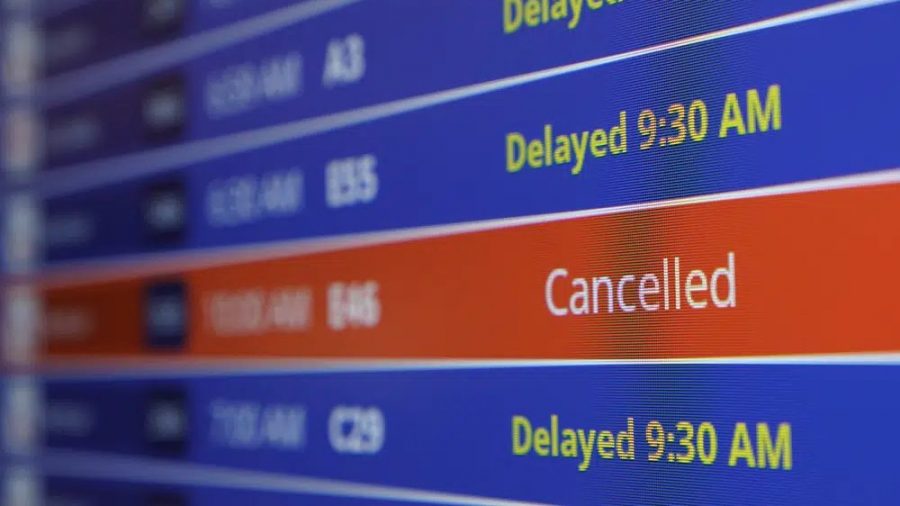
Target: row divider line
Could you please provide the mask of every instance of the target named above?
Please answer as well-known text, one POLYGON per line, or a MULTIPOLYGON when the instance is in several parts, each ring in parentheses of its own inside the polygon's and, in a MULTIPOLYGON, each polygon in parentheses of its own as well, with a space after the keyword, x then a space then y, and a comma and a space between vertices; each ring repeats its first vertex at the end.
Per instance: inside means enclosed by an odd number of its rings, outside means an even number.
POLYGON ((201 358, 169 358, 165 361, 145 362, 148 357, 111 357, 105 360, 94 357, 69 357, 41 370, 17 373, 17 376, 29 376, 45 380, 79 380, 88 381, 99 378, 106 380, 170 377, 204 377, 217 376, 226 377, 256 375, 294 374, 305 375, 432 371, 442 370, 457 371, 488 369, 517 369, 563 367, 600 367, 617 366, 650 367, 688 365, 718 366, 723 365, 751 365, 756 366, 779 365, 808 366, 900 366, 900 350, 884 352, 828 353, 680 358, 582 359, 538 359, 532 358, 510 359, 467 359, 437 358, 430 359, 368 358, 355 359, 341 358, 201 358))

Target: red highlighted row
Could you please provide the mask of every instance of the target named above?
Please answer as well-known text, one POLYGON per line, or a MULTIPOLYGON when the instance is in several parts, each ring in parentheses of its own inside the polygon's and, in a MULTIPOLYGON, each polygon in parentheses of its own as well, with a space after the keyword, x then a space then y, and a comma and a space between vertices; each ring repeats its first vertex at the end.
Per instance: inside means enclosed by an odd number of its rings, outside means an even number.
POLYGON ((695 204, 521 226, 279 259, 212 267, 167 275, 47 288, 45 296, 47 355, 167 355, 237 357, 543 358, 665 358, 888 351, 900 351, 900 310, 896 295, 900 280, 900 228, 891 223, 900 213, 900 185, 881 186, 695 204))

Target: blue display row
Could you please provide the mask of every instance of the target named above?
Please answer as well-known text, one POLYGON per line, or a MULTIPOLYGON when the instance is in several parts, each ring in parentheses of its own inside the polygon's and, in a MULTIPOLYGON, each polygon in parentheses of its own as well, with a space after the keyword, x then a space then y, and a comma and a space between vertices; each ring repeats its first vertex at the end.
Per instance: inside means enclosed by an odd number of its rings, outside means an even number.
POLYGON ((900 448, 890 429, 900 413, 897 403, 886 402, 882 393, 900 389, 900 368, 875 365, 647 364, 376 372, 177 377, 146 379, 51 380, 46 386, 48 447, 144 455, 193 463, 482 496, 557 503, 708 503, 806 504, 867 502, 888 503, 899 494, 894 457, 900 448))
MULTIPOLYGON (((835 9, 822 0, 792 0, 788 2, 749 2, 739 9, 732 3, 697 4, 677 3, 661 8, 655 1, 607 1, 573 2, 567 9, 533 13, 538 1, 506 0, 501 1, 461 0, 442 2, 439 8, 428 2, 404 0, 390 2, 362 1, 246 41, 223 47, 134 83, 120 85, 47 111, 47 165, 52 168, 176 143, 207 138, 365 106, 635 50, 820 6, 815 17, 882 3, 856 0, 835 9)), ((686 67, 720 65, 718 60, 706 61, 680 61, 678 67, 657 69, 659 78, 668 79, 686 67)), ((876 6, 883 18, 897 20, 897 9, 876 6)), ((766 64, 751 55, 728 55, 728 61, 749 58, 751 63, 766 64)), ((617 89, 628 89, 634 82, 618 81, 617 89)), ((214 12, 211 1, 196 2, 214 12)))
POLYGON ((751 188, 897 168, 900 157, 894 138, 893 118, 900 109, 900 75, 879 56, 894 42, 900 4, 726 38, 618 62, 453 103, 423 109, 134 178, 127 163, 114 168, 123 182, 50 199, 46 204, 48 262, 166 250, 193 249, 518 216, 629 204, 751 188))

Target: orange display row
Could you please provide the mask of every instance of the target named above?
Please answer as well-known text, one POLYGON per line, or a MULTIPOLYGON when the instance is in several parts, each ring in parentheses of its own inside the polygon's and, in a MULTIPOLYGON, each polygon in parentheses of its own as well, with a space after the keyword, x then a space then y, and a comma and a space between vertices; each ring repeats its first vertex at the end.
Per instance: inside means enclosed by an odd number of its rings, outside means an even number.
POLYGON ((898 303, 900 236, 900 184, 676 205, 418 239, 282 258, 192 268, 184 271, 55 285, 44 290, 45 352, 48 356, 281 357, 480 358, 670 358, 893 351, 900 350, 900 307, 898 303))

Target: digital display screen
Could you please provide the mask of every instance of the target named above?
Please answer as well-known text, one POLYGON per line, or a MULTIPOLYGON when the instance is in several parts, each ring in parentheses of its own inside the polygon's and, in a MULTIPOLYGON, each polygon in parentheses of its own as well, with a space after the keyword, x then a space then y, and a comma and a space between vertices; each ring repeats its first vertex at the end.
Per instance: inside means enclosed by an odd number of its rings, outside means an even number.
POLYGON ((895 504, 900 502, 900 401, 900 4, 892 0, 674 1, 622 0, 4 0, 0 2, 2 331, 0 504, 12 506, 167 506, 411 504, 500 505, 549 504, 895 504))

